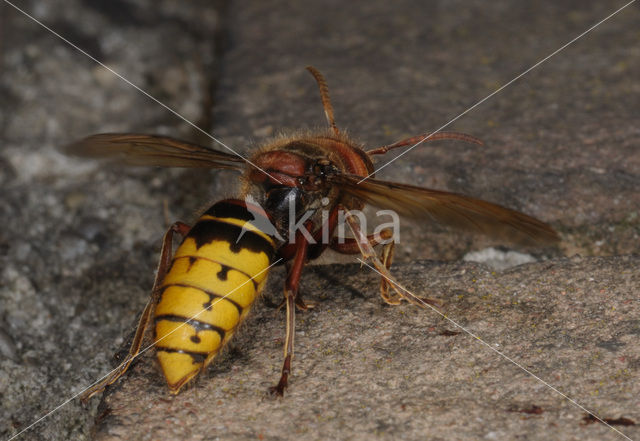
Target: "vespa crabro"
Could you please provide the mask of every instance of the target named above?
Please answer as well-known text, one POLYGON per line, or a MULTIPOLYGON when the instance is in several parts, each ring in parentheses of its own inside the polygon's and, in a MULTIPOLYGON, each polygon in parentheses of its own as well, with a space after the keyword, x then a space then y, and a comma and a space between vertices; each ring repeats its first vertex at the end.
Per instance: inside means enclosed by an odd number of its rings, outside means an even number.
POLYGON ((308 308, 297 289, 305 263, 321 255, 327 248, 346 254, 362 254, 383 276, 380 289, 385 302, 397 305, 402 299, 417 305, 438 304, 437 300, 420 298, 396 285, 389 271, 393 248, 392 233, 384 229, 377 237, 368 236, 352 213, 367 204, 393 210, 400 215, 431 220, 447 226, 478 232, 517 243, 546 244, 555 242, 560 238, 549 225, 519 212, 488 202, 453 193, 374 179, 373 157, 398 148, 441 139, 455 139, 481 144, 478 139, 462 133, 444 132, 415 136, 384 146, 367 150, 336 127, 326 80, 314 67, 307 67, 317 82, 329 129, 318 132, 279 137, 259 148, 247 161, 237 155, 163 136, 136 134, 97 134, 67 146, 66 152, 72 155, 109 158, 124 164, 174 167, 200 167, 215 169, 232 169, 242 173, 242 190, 239 198, 220 201, 204 212, 192 227, 180 222, 173 224, 164 236, 157 274, 150 298, 141 316, 128 354, 116 370, 84 393, 83 399, 87 399, 121 377, 140 351, 146 329, 153 323, 157 357, 171 393, 177 393, 211 363, 233 334, 264 286, 268 271, 274 264, 286 264, 287 275, 283 303, 286 308, 286 331, 283 366, 279 382, 270 391, 281 396, 288 384, 294 350, 295 310, 308 308), (349 238, 334 238, 337 226, 347 224, 354 236, 349 238), (180 246, 172 253, 172 241, 176 233, 184 238, 180 246), (380 244, 385 245, 379 257, 373 248, 380 244))

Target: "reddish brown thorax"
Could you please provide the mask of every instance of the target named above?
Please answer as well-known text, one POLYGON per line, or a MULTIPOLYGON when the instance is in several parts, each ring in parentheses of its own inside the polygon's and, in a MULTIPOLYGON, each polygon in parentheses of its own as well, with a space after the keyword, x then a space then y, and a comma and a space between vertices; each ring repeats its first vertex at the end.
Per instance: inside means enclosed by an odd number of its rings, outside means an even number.
MULTIPOLYGON (((337 211, 340 204, 346 205, 348 209, 361 207, 351 206, 351 198, 344 200, 338 188, 331 183, 329 175, 339 173, 365 177, 373 171, 373 165, 367 154, 355 143, 343 135, 323 135, 278 140, 265 147, 252 158, 252 163, 259 167, 248 170, 246 192, 254 197, 272 215, 274 224, 282 236, 287 235, 292 220, 290 214, 291 200, 295 199, 296 223, 310 210, 315 213, 304 222, 304 227, 317 243, 309 246, 309 258, 317 257, 328 245, 322 243, 323 231, 332 234, 337 225, 337 211)), ((296 248, 295 240, 285 238, 278 254, 286 260, 292 258, 296 248)))

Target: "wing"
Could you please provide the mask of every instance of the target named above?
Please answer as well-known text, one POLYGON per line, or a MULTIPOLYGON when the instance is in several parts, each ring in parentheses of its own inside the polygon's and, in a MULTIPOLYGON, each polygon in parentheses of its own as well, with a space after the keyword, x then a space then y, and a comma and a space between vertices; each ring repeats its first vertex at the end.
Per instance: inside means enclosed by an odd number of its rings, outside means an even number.
POLYGON ((549 225, 522 213, 485 201, 453 193, 429 189, 403 184, 372 179, 368 179, 358 184, 362 177, 351 175, 333 175, 329 181, 335 184, 344 192, 377 207, 394 210, 399 214, 415 218, 426 218, 443 225, 469 231, 482 233, 491 237, 525 245, 550 244, 559 241, 559 236, 549 225))
POLYGON ((244 159, 237 155, 218 151, 211 148, 163 136, 126 133, 108 133, 93 135, 66 146, 60 149, 67 154, 84 157, 107 158, 117 163, 129 165, 142 165, 170 167, 209 168, 244 169, 237 163, 243 163, 244 159))

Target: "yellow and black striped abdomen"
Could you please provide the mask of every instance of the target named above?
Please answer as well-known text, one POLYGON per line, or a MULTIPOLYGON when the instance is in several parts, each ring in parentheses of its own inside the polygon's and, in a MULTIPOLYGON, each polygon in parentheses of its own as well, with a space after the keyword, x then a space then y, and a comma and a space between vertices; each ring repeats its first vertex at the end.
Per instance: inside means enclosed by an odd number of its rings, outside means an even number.
POLYGON ((229 339, 252 305, 266 280, 267 270, 275 256, 276 246, 273 238, 261 231, 249 222, 262 225, 269 220, 255 218, 262 216, 263 211, 256 207, 247 208, 244 202, 237 200, 226 200, 217 203, 204 213, 192 228, 174 255, 171 266, 161 285, 162 293, 155 310, 155 339, 157 356, 171 392, 176 394, 179 389, 206 367, 229 339))

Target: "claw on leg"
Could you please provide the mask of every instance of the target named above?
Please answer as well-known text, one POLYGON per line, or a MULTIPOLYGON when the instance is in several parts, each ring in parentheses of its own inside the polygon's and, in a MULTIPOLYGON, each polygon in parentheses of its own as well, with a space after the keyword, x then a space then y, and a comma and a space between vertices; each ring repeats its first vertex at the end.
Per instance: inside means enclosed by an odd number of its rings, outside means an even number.
POLYGON ((291 362, 293 355, 294 342, 295 324, 295 295, 291 292, 285 289, 286 319, 286 332, 284 348, 284 360, 280 379, 277 385, 269 388, 270 395, 283 396, 284 392, 288 385, 288 379, 291 372, 291 362))

